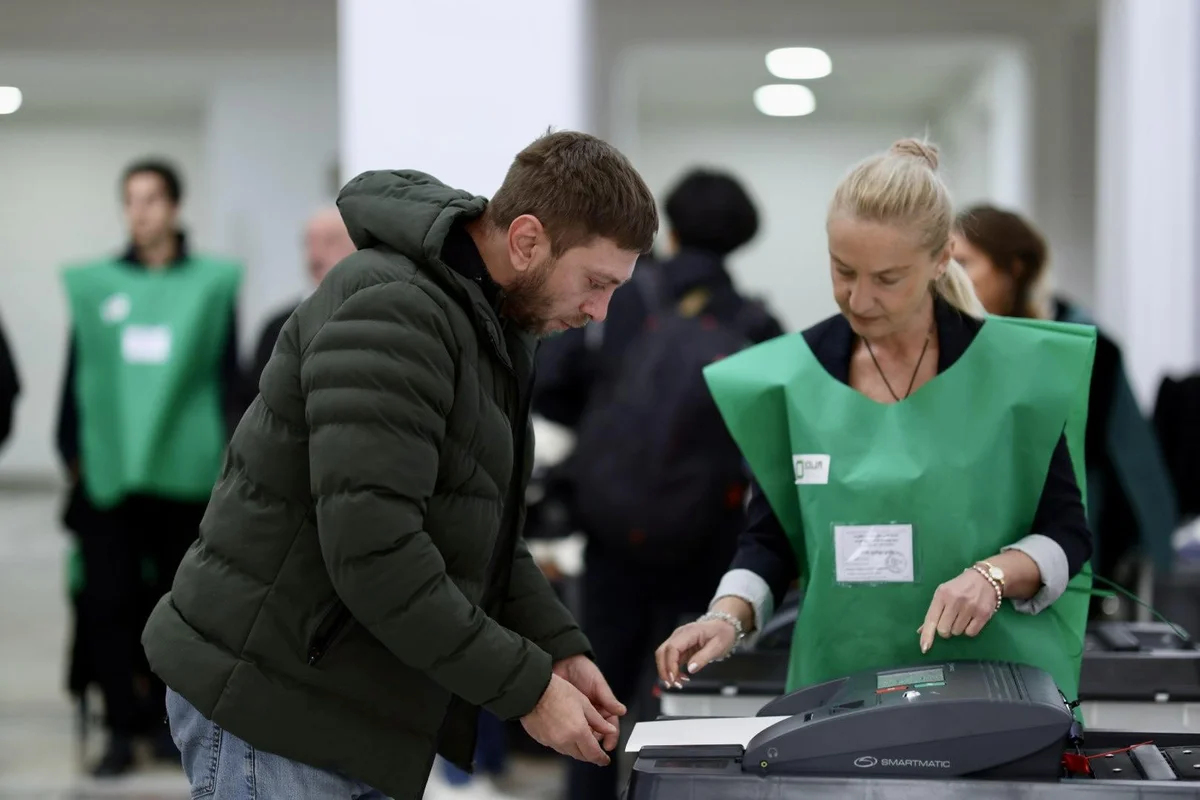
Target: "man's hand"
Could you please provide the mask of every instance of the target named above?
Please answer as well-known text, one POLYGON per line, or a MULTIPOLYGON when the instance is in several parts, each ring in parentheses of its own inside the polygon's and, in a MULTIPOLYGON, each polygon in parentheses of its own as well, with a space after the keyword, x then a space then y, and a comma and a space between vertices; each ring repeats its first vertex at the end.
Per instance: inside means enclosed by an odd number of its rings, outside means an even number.
POLYGON ((534 740, 564 755, 601 766, 609 765, 611 759, 601 748, 598 739, 617 736, 617 727, 604 719, 586 696, 567 681, 553 673, 550 682, 534 710, 520 720, 522 725, 534 740))
POLYGON ((935 634, 945 638, 965 634, 974 638, 996 612, 996 594, 991 582, 973 569, 967 569, 957 577, 939 586, 935 592, 924 622, 918 630, 922 653, 928 652, 933 643, 935 634))
POLYGON ((618 729, 619 718, 626 713, 626 707, 616 699, 601 672, 592 660, 583 655, 576 655, 557 662, 552 669, 555 674, 567 681, 587 697, 595 708, 613 728, 613 732, 603 736, 602 743, 604 750, 611 752, 617 745, 619 736, 618 729))

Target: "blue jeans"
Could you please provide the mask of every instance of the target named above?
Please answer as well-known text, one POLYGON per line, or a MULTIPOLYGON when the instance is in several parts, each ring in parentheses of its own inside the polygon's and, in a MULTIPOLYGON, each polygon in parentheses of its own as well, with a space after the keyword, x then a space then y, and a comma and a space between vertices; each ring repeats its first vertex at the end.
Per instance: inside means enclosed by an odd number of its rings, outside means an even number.
POLYGON ((293 800, 300 797, 316 800, 386 800, 385 795, 349 777, 258 750, 209 721, 183 697, 168 688, 166 702, 172 737, 182 756, 182 764, 191 786, 191 797, 196 800, 293 800))

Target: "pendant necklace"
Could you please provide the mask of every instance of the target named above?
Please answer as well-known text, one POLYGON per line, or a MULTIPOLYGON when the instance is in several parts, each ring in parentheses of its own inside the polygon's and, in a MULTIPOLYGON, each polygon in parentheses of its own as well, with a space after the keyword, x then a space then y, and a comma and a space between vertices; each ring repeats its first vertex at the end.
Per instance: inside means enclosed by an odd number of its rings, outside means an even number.
MULTIPOLYGON (((880 365, 874 353, 870 343, 864 336, 863 341, 874 364, 880 377, 884 382, 889 392, 898 403, 901 400, 892 387, 880 365)), ((905 400, 911 394, 919 370, 929 346, 932 336, 932 327, 927 336, 918 360, 912 374, 908 388, 905 394, 905 400)))

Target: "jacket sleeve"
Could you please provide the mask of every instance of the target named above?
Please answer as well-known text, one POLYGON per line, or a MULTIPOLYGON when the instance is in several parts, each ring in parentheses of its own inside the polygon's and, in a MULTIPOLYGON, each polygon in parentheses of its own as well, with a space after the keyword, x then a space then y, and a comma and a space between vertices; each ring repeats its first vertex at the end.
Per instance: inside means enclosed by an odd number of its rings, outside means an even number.
POLYGON ((356 619, 402 662, 425 673, 449 691, 505 720, 530 713, 550 681, 551 655, 489 617, 450 581, 442 556, 423 526, 435 485, 448 414, 454 399, 456 365, 451 331, 440 310, 424 291, 409 284, 392 283, 361 290, 344 302, 303 351, 300 370, 308 423, 311 490, 315 498, 318 534, 325 564, 336 592, 356 619))
POLYGON ((74 328, 68 334, 68 350, 64 370, 56 432, 56 442, 58 451, 63 464, 70 472, 78 465, 77 461, 80 451, 78 411, 76 393, 77 349, 74 328))
POLYGON ((713 604, 723 596, 740 597, 753 607, 755 633, 760 632, 782 602, 791 584, 801 576, 798 560, 783 528, 765 496, 756 482, 751 482, 746 526, 739 537, 736 552, 728 572, 723 577, 713 598, 713 604))
POLYGON ((227 431, 225 439, 231 438, 233 433, 253 398, 253 394, 247 399, 246 378, 241 367, 239 352, 238 309, 236 303, 230 309, 225 342, 222 352, 219 370, 222 404, 227 431))
POLYGON ((21 389, 15 362, 2 328, 0 328, 0 444, 3 444, 11 432, 14 408, 21 389))
POLYGON ((592 656, 590 643, 568 610, 561 602, 547 579, 535 562, 522 537, 516 548, 508 594, 499 620, 502 625, 526 637, 551 656, 554 662, 576 655, 582 654, 592 656))

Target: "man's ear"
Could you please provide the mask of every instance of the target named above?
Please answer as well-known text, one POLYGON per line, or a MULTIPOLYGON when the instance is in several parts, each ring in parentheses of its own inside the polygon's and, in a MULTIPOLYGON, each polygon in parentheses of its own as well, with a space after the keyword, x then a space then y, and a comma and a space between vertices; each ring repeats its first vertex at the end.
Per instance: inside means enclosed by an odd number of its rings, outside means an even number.
POLYGON ((523 272, 536 262, 540 251, 549 249, 549 241, 543 225, 535 216, 526 214, 517 217, 508 228, 508 245, 509 255, 513 268, 518 272, 523 272))

